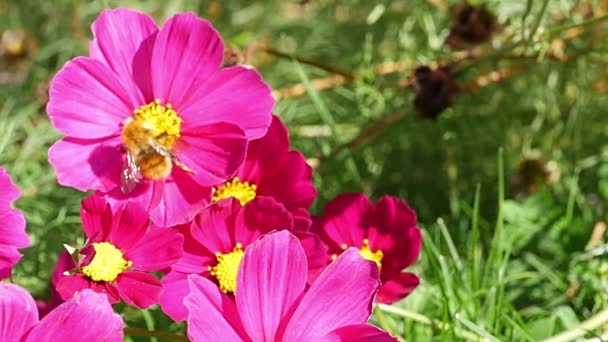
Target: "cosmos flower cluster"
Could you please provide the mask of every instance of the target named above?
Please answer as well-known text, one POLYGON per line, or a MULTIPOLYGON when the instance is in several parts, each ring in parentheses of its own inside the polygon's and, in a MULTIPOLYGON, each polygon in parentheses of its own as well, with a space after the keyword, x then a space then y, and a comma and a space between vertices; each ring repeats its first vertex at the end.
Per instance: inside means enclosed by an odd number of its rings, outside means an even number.
MULTIPOLYGON (((415 212, 402 200, 386 195, 373 204, 364 194, 342 194, 326 205, 323 215, 314 218, 308 211, 316 196, 311 169, 300 152, 291 149, 288 132, 278 116, 272 114, 274 103, 270 88, 256 71, 246 66, 222 67, 224 43, 210 23, 190 13, 177 14, 158 27, 149 15, 120 8, 103 11, 93 24, 88 57, 78 57, 66 63, 52 80, 47 109, 52 124, 65 136, 49 149, 49 160, 61 185, 94 193, 82 201, 80 211, 85 242, 60 255, 51 283, 51 301, 36 303, 25 290, 13 284, 0 284, 0 317, 3 340, 75 340, 121 341, 124 324, 110 304, 122 302, 143 310, 157 303, 174 321, 186 321, 188 337, 193 341, 396 341, 390 334, 368 323, 374 301, 391 304, 406 297, 420 282, 416 275, 402 271, 417 260, 422 242, 415 212)), ((10 205, 20 194, 4 170, 0 170, 0 196, 0 277, 6 278, 21 256, 17 250, 29 246, 23 215, 10 205)))

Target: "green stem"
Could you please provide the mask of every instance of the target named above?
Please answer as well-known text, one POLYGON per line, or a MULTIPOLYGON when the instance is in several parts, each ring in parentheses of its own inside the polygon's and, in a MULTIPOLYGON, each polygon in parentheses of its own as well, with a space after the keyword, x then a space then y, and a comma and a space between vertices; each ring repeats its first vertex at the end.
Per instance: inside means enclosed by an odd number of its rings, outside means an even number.
POLYGON ((537 17, 536 16, 536 21, 535 21, 529 34, 529 40, 532 40, 538 29, 539 28, 546 11, 548 6, 549 0, 544 0, 543 4, 542 5, 541 11, 537 17))
POLYGON ((554 34, 560 32, 573 28, 579 27, 583 27, 595 24, 604 21, 608 20, 608 15, 604 15, 602 16, 597 17, 578 23, 566 24, 548 29, 545 33, 546 36, 549 37, 554 34))
POLYGON ((584 336, 593 330, 607 323, 608 323, 608 309, 606 309, 593 316, 576 327, 544 340, 541 342, 567 342, 572 341, 584 336))
MULTIPOLYGON (((398 308, 384 304, 378 304, 377 308, 385 312, 391 313, 399 316, 443 330, 450 330, 452 327, 447 323, 442 322, 437 320, 431 319, 421 314, 398 308)), ((454 334, 464 339, 471 341, 487 342, 491 340, 489 340, 472 333, 456 327, 453 328, 454 334)))
POLYGON ((126 335, 134 336, 149 337, 156 337, 167 340, 174 341, 190 341, 186 336, 160 331, 153 331, 141 328, 131 327, 125 327, 124 331, 126 335))

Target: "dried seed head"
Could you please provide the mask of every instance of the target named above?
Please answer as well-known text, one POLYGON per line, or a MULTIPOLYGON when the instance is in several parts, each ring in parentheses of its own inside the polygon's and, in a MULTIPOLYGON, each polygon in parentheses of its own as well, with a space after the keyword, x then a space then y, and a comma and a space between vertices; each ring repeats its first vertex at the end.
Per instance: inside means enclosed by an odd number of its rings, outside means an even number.
POLYGON ((495 15, 484 7, 473 6, 468 4, 460 4, 453 9, 452 16, 452 25, 448 36, 444 44, 456 50, 465 50, 484 43, 490 40, 492 36, 498 29, 497 19, 495 15))
POLYGON ((453 99, 458 90, 458 86, 453 79, 449 67, 440 67, 433 69, 427 66, 421 66, 415 69, 413 77, 413 85, 415 93, 414 105, 420 118, 427 118, 434 119, 453 103, 453 99))

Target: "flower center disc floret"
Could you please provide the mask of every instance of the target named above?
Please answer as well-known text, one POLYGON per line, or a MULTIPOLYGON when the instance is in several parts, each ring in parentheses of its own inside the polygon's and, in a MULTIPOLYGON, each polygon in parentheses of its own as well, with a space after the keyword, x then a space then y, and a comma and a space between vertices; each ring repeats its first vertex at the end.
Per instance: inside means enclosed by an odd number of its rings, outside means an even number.
POLYGON ((128 118, 123 129, 122 138, 126 148, 130 151, 135 151, 144 150, 152 145, 160 146, 171 152, 176 140, 180 137, 181 123, 181 119, 173 108, 171 104, 162 105, 158 99, 134 110, 132 117, 128 118))
MULTIPOLYGON (((372 261, 377 264, 378 268, 382 268, 381 262, 383 258, 383 254, 382 250, 372 251, 369 245, 369 241, 367 238, 362 241, 362 245, 359 249, 359 253, 364 259, 372 261)), ((341 248, 345 251, 348 247, 348 245, 342 243, 341 248)))
POLYGON ((216 266, 209 267, 210 274, 218 280, 220 290, 225 293, 229 292, 234 293, 236 292, 237 275, 239 266, 244 254, 242 243, 237 243, 236 247, 229 253, 223 254, 219 252, 215 254, 218 262, 216 266))
POLYGON ((90 278, 94 281, 112 282, 123 272, 132 266, 132 262, 125 260, 121 251, 112 244, 107 242, 92 243, 95 253, 92 261, 86 266, 82 268, 82 273, 90 278))
POLYGON ((231 181, 228 181, 218 188, 213 187, 213 204, 223 199, 233 197, 239 201, 242 206, 243 206, 252 200, 256 197, 257 186, 248 182, 241 182, 238 177, 234 177, 231 181))

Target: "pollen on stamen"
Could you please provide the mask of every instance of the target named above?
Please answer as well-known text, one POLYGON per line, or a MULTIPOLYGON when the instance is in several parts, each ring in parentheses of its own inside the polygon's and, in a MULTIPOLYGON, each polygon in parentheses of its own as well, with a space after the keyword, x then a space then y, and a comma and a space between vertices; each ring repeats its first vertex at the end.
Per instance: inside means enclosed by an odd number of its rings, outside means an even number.
POLYGON ((92 261, 86 266, 82 268, 82 273, 90 278, 94 281, 113 282, 120 274, 128 269, 132 266, 132 262, 125 260, 121 251, 112 244, 107 242, 92 243, 95 253, 92 261))
POLYGON ((218 282, 220 290, 225 293, 236 293, 236 287, 238 271, 239 266, 244 254, 242 243, 237 243, 235 247, 231 252, 223 254, 219 252, 215 253, 218 263, 214 266, 208 267, 210 274, 216 278, 218 282))
POLYGON ((162 105, 160 100, 156 98, 156 100, 140 107, 134 111, 134 119, 143 122, 155 133, 155 136, 168 135, 176 137, 180 137, 181 119, 170 103, 162 105))
POLYGON ((228 181, 219 187, 212 189, 213 196, 212 200, 214 204, 215 203, 223 199, 226 199, 232 197, 238 200, 242 206, 243 206, 252 200, 256 197, 257 187, 255 184, 251 184, 248 182, 241 182, 239 177, 234 177, 232 180, 228 181))

